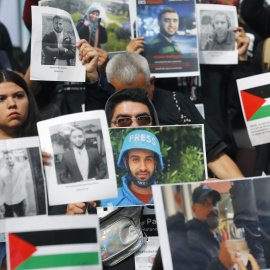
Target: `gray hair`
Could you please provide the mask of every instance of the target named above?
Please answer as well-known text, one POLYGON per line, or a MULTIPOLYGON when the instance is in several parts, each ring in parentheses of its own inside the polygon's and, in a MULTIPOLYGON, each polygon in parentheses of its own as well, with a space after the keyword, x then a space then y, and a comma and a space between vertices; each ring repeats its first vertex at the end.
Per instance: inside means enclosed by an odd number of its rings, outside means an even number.
POLYGON ((150 71, 147 60, 142 56, 136 53, 128 52, 124 52, 126 53, 119 54, 113 57, 108 63, 106 69, 106 73, 108 82, 111 82, 113 78, 115 78, 119 81, 124 84, 130 84, 134 82, 140 72, 141 73, 145 76, 146 83, 148 87, 150 84, 150 71))

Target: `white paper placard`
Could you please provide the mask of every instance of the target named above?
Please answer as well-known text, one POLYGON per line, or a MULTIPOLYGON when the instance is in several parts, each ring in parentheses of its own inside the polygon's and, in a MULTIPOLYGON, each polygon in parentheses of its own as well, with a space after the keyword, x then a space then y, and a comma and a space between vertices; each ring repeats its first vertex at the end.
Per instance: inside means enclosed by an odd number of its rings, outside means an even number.
POLYGON ((144 237, 143 239, 143 243, 141 247, 135 254, 135 269, 138 270, 151 270, 154 262, 157 251, 160 245, 158 237, 147 237, 149 238, 144 237))
POLYGON ((47 201, 43 171, 40 153, 39 142, 38 137, 24 137, 26 138, 21 138, 5 140, 0 140, 0 233, 5 231, 5 222, 6 218, 21 217, 47 214, 47 201))
POLYGON ((47 152, 51 154, 51 165, 45 167, 47 186, 48 184, 48 196, 50 205, 56 205, 80 202, 84 202, 116 197, 117 195, 117 188, 113 157, 105 112, 101 111, 95 111, 80 113, 57 117, 49 120, 38 122, 38 129, 42 151, 47 152))
POLYGON ((237 45, 235 39, 235 33, 233 32, 233 28, 238 27, 237 11, 235 6, 210 4, 197 4, 196 6, 197 22, 199 38, 199 48, 200 64, 216 64, 220 65, 231 64, 238 64, 238 56, 237 45), (218 24, 214 25, 214 20, 216 20, 218 24), (218 40, 220 34, 220 43, 218 40))
POLYGON ((268 73, 267 73, 236 80, 237 84, 243 113, 249 137, 251 141, 252 146, 254 146, 269 143, 270 141, 270 126, 269 122, 270 116, 270 78, 268 73))
POLYGON ((32 15, 32 29, 30 79, 33 80, 60 81, 68 81, 85 82, 86 75, 85 74, 85 66, 82 65, 79 59, 79 50, 75 45, 79 38, 77 31, 70 14, 62 10, 53 8, 45 7, 33 6, 31 7, 32 15))

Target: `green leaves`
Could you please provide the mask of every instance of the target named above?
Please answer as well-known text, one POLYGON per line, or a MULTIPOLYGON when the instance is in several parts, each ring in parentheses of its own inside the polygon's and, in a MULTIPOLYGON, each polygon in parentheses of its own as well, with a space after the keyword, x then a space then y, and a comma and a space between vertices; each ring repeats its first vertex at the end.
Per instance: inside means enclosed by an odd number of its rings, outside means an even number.
MULTIPOLYGON (((156 179, 159 184, 166 183, 173 183, 197 181, 203 181, 205 178, 204 161, 202 135, 202 131, 201 126, 169 126, 165 127, 146 127, 140 128, 148 131, 156 135, 159 141, 164 165, 163 171, 159 172, 156 179)), ((110 132, 111 139, 114 155, 115 164, 117 164, 120 151, 124 140, 127 134, 135 130, 134 128, 119 128, 115 129, 111 129, 110 132)), ((121 178, 127 173, 127 169, 119 168, 116 165, 116 169, 118 185, 120 187, 122 186, 122 182, 121 178)))

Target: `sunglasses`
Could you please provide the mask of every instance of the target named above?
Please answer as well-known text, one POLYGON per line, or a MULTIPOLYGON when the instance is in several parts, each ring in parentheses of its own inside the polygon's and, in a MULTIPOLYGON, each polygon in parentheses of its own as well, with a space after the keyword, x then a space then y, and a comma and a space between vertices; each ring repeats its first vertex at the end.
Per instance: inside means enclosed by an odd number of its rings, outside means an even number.
POLYGON ((146 126, 151 124, 152 119, 153 118, 147 115, 146 115, 144 116, 138 116, 137 118, 133 118, 127 117, 120 118, 114 121, 111 121, 111 123, 112 123, 119 127, 127 127, 131 125, 133 121, 137 121, 135 122, 140 126, 146 126))

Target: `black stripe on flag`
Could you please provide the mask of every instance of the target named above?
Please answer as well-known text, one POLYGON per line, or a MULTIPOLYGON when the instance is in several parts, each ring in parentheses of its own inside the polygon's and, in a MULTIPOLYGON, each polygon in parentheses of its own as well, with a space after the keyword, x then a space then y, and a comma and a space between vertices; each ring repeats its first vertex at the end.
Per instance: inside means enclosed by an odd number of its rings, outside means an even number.
POLYGON ((72 244, 96 243, 97 243, 96 230, 95 228, 90 228, 86 229, 82 228, 83 229, 72 229, 62 230, 40 231, 25 232, 17 233, 13 233, 13 234, 22 239, 30 243, 35 246, 59 245, 72 244))
POLYGON ((244 90, 246 92, 259 97, 265 99, 265 98, 269 98, 270 96, 270 85, 262 85, 264 86, 260 86, 244 90))

